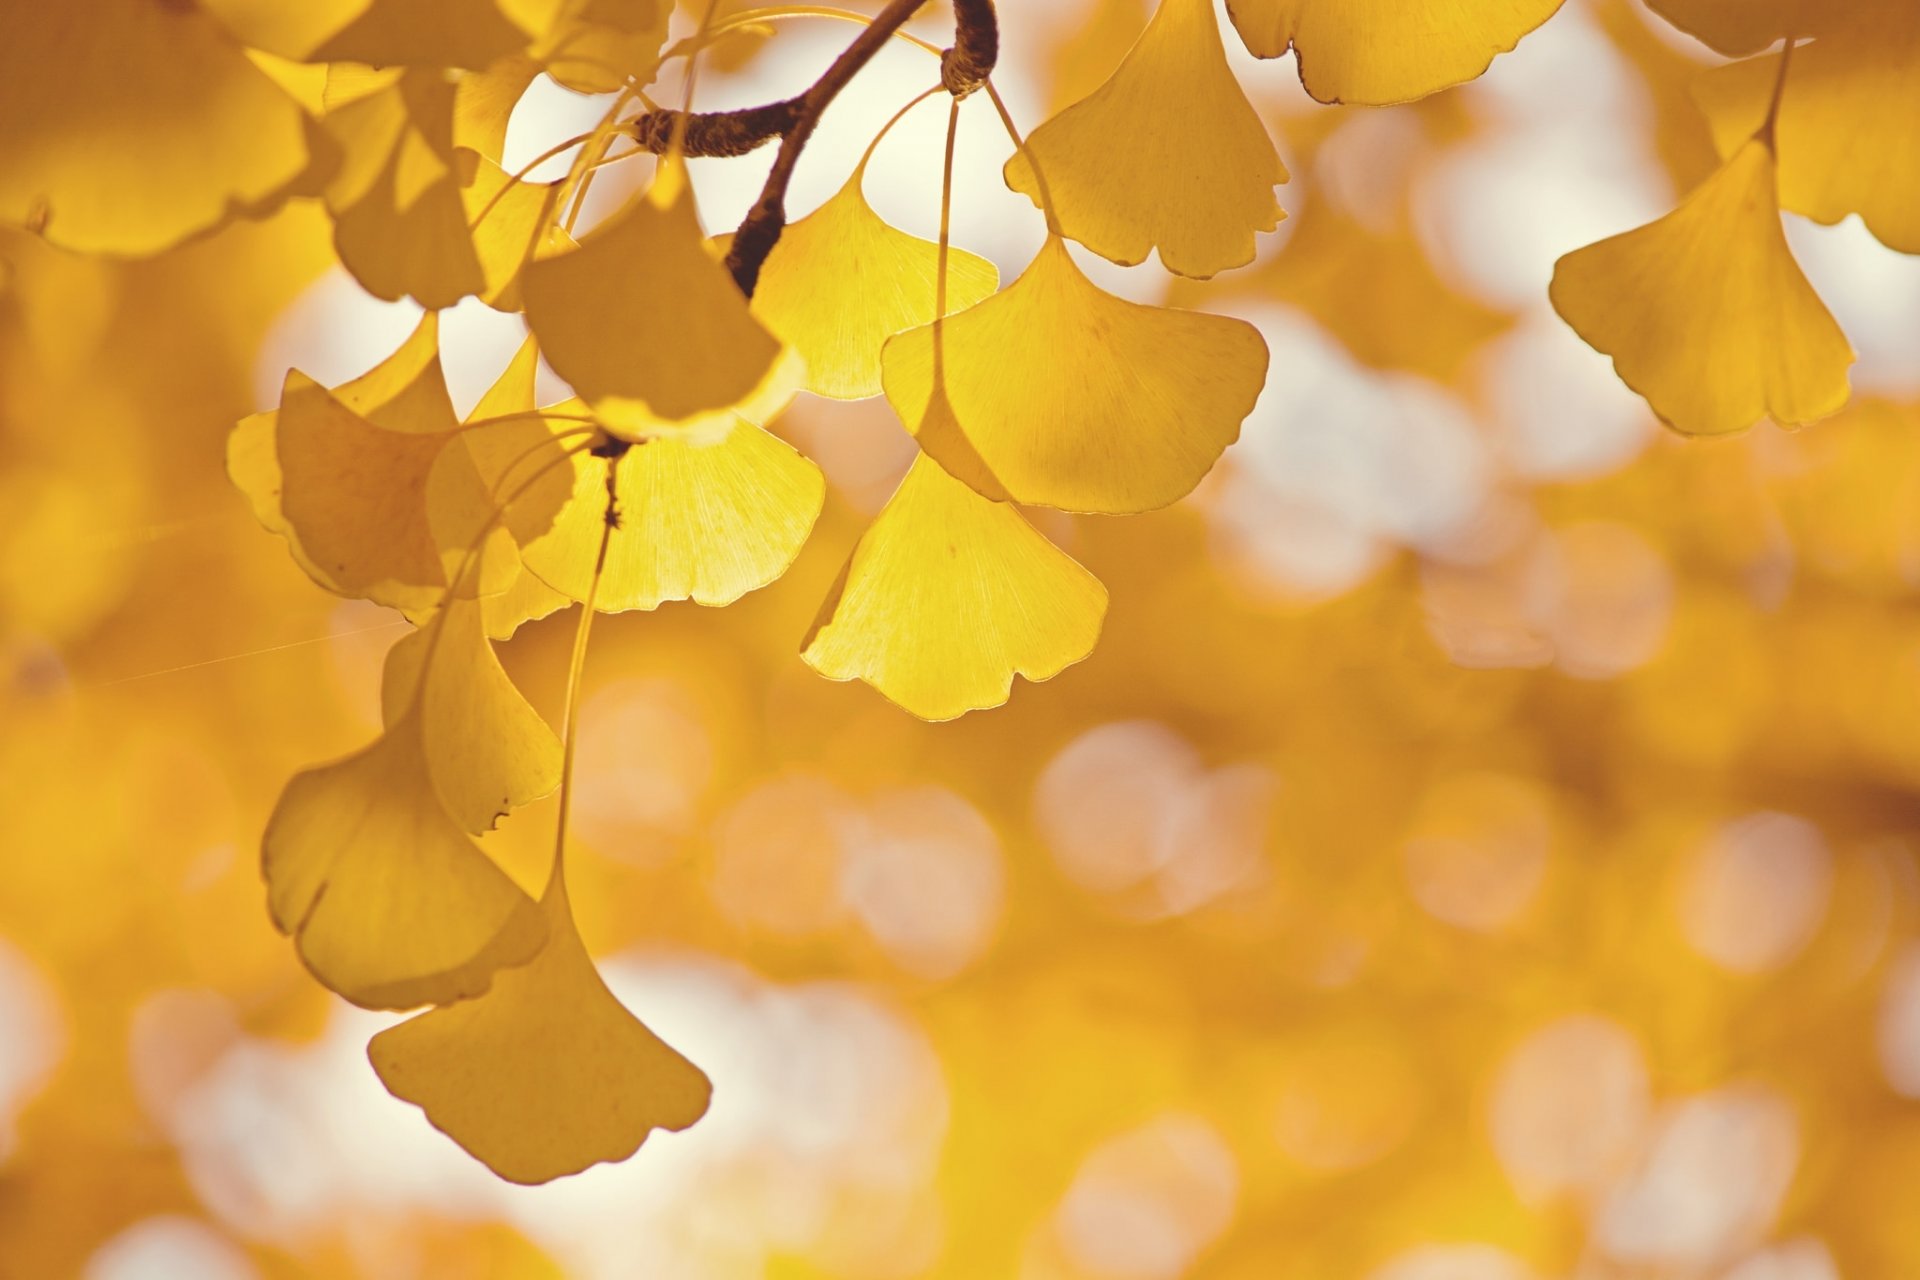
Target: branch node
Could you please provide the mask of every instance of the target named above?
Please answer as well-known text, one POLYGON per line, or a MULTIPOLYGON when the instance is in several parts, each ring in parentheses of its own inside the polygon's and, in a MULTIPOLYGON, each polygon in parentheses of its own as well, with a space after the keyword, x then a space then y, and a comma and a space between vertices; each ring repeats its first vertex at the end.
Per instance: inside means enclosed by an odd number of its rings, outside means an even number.
POLYGON ((694 157, 733 157, 743 155, 787 133, 799 115, 800 99, 789 99, 756 107, 727 111, 689 114, 666 108, 644 113, 628 123, 628 132, 642 149, 661 155, 670 148, 676 130, 684 119, 683 154, 694 157))

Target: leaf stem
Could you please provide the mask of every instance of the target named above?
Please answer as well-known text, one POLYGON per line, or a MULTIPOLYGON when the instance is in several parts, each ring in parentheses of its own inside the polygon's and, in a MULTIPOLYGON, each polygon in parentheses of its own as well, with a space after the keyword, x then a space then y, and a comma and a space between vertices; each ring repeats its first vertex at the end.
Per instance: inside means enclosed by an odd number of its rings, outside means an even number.
POLYGON ((1051 193, 1037 160, 1022 137, 997 89, 989 78, 983 85, 1017 151, 1024 156, 1035 178, 1043 214, 1050 233, 1057 236, 1062 234, 1056 218, 1051 193))
POLYGON ((1790 34, 1785 40, 1765 120, 1756 135, 1777 158, 1777 125, 1784 98, 1789 70, 1795 47, 1796 37, 1790 34))
POLYGON ((616 460, 608 466, 608 504, 596 559, 571 649, 563 710, 562 757, 554 856, 548 882, 542 896, 543 903, 557 896, 562 903, 565 899, 564 854, 573 789, 572 785, 578 736, 579 706, 586 657, 597 597, 612 533, 618 522, 614 493, 616 460))

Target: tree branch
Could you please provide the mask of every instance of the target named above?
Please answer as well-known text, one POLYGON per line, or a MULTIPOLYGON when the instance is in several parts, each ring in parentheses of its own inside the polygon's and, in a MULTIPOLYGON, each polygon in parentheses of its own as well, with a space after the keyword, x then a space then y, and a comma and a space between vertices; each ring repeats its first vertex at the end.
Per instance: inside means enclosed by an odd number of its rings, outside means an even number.
POLYGON ((691 114, 672 109, 660 109, 640 115, 627 124, 628 131, 641 148, 659 154, 669 150, 676 126, 685 118, 682 146, 684 155, 702 157, 730 157, 743 155, 782 135, 794 125, 802 99, 794 98, 746 109, 691 114))
POLYGON ((942 54, 942 85, 956 98, 965 97, 979 87, 991 74, 996 64, 999 46, 997 22, 992 0, 953 0, 956 22, 955 44, 942 54))
POLYGON ((794 121, 783 133, 781 147, 759 197, 737 231, 725 264, 743 293, 751 298, 764 262, 782 234, 786 220, 784 198, 800 156, 827 106, 902 25, 925 5, 928 0, 892 0, 848 46, 814 85, 798 98, 794 121))

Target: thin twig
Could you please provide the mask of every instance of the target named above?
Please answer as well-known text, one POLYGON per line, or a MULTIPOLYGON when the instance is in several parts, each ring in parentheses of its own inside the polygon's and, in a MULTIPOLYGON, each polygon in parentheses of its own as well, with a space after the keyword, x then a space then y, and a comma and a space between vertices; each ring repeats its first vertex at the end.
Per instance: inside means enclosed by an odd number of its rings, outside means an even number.
POLYGON ((973 92, 990 76, 996 65, 999 45, 997 22, 992 0, 954 0, 956 31, 955 44, 941 55, 943 84, 955 98, 962 98, 973 92))
POLYGON ((928 0, 890 0, 886 7, 863 29, 813 86, 800 96, 793 123, 783 132, 780 150, 757 201, 738 228, 725 264, 743 293, 751 298, 764 262, 780 238, 786 223, 784 200, 800 156, 828 105, 903 24, 923 8, 928 0))

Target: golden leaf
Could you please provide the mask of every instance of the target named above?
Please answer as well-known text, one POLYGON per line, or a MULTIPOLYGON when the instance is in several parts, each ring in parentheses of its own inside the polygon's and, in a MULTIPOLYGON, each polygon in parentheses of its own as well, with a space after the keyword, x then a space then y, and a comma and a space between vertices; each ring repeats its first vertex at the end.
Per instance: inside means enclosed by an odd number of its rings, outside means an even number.
POLYGON ((750 313, 747 302, 723 267, 707 252, 690 190, 678 170, 668 165, 651 190, 587 235, 577 249, 536 260, 523 272, 522 291, 528 322, 547 360, 612 430, 635 438, 688 423, 698 415, 739 405, 761 396, 779 397, 782 382, 794 372, 780 361, 781 345, 750 313))
POLYGON ((1612 357, 1622 380, 1642 395, 1663 420, 1684 434, 1721 434, 1745 429, 1767 414, 1786 426, 1812 422, 1838 411, 1849 397, 1847 371, 1854 357, 1847 340, 1794 261, 1780 223, 1771 149, 1759 139, 1750 142, 1672 213, 1651 224, 1577 251, 1558 262, 1550 292, 1555 308, 1588 343, 1612 357))
MULTIPOLYGON (((888 337, 935 318, 938 246, 887 224, 867 203, 862 187, 866 166, 865 159, 842 189, 818 209, 787 227, 763 267, 752 303, 752 311, 805 361, 806 389, 834 399, 858 399, 882 393, 880 351, 888 337)), ((967 308, 993 294, 999 280, 993 263, 959 249, 948 250, 947 313, 967 308)), ((731 235, 717 238, 722 250, 731 243, 731 235)))
POLYGON ((1006 183, 1043 206, 1050 203, 1059 231, 1106 258, 1125 265, 1140 263, 1156 247, 1167 270, 1202 279, 1253 260, 1256 232, 1274 230, 1284 216, 1273 190, 1288 177, 1270 138, 1227 63, 1210 0, 1163 0, 1151 21, 1115 73, 1095 93, 1038 127, 1005 166, 1006 183))
POLYGON ((508 1181, 532 1185, 631 1156, 654 1129, 683 1130, 706 1113, 712 1086, 700 1070, 656 1036, 619 1003, 596 971, 572 921, 564 889, 556 882, 540 906, 552 939, 531 965, 499 974, 487 995, 436 1009, 375 1035, 367 1050, 375 1071, 392 1094, 420 1107, 434 1125, 508 1181))
POLYGON ((263 841, 263 867, 274 924, 293 937, 302 960, 325 985, 356 1004, 372 1008, 400 1008, 469 998, 486 989, 498 969, 530 960, 545 940, 546 927, 537 907, 444 812, 433 788, 417 715, 405 717, 371 746, 345 760, 300 773, 289 783, 273 813, 263 841))
POLYGON ((248 60, 219 26, 194 6, 156 3, 152 0, 97 0, 84 4, 23 5, 13 9, 0 54, 0 220, 34 229, 64 248, 90 253, 151 254, 219 226, 249 206, 266 206, 308 170, 307 119, 294 100, 248 60))
MULTIPOLYGON (((1785 209, 1833 225, 1855 212, 1881 242, 1904 253, 1920 253, 1920 169, 1912 158, 1920 152, 1920 9, 1903 3, 1868 3, 1833 21, 1831 33, 1794 51, 1775 125, 1780 200, 1785 209)), ((1732 157, 1765 123, 1780 69, 1780 55, 1774 54, 1712 70, 1698 80, 1694 93, 1712 126, 1721 156, 1732 157)))
POLYGON ((1083 512, 1118 514, 1162 508, 1189 493, 1233 439, 1261 392, 1267 363, 1265 344, 1251 324, 1227 317, 1133 304, 1103 292, 1080 272, 1059 237, 1052 236, 1019 280, 969 311, 892 338, 882 353, 886 394, 901 419, 944 470, 988 498, 1083 512))
POLYGON ((917 457, 895 494, 861 539, 802 646, 803 658, 821 674, 835 680, 861 679, 922 720, 945 720, 1007 701, 1015 674, 1036 682, 1048 680, 1092 652, 1106 611, 1107 591, 1095 577, 1033 528, 1013 507, 980 497, 924 455, 917 457))

